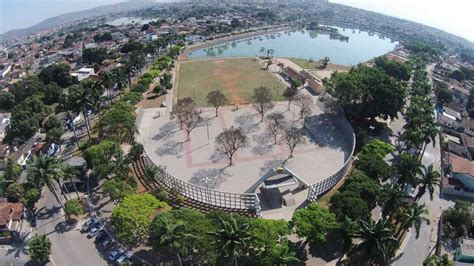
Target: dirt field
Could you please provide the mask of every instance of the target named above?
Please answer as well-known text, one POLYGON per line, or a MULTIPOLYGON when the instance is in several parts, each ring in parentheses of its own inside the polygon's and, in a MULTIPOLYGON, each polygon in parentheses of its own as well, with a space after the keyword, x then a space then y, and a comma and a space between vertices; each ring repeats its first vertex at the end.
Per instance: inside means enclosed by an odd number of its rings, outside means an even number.
POLYGON ((220 59, 214 60, 184 61, 180 63, 177 98, 192 97, 199 106, 207 106, 206 100, 206 96, 211 90, 220 89, 228 99, 230 104, 242 104, 251 102, 253 91, 256 87, 264 86, 272 90, 273 100, 277 101, 284 100, 283 95, 284 87, 269 71, 263 70, 261 65, 255 59, 247 58, 241 58, 237 59, 220 59))

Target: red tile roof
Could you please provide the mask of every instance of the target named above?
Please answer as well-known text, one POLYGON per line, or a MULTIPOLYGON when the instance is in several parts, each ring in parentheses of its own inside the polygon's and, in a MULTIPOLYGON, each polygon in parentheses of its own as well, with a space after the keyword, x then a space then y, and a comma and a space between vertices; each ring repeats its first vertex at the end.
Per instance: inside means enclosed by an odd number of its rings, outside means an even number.
POLYGON ((452 167, 452 172, 455 173, 459 173, 468 174, 474 177, 474 163, 471 161, 465 158, 456 155, 452 153, 449 153, 449 161, 452 167))

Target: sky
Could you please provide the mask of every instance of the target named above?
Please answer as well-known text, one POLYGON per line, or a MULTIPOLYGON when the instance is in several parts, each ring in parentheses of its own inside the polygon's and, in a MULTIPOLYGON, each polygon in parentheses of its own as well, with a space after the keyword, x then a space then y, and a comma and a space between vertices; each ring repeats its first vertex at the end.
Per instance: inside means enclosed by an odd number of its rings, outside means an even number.
MULTIPOLYGON (((438 28, 463 37, 474 42, 474 0, 329 0, 332 2, 344 4, 381 13, 414 21, 438 28)), ((0 34, 12 29, 29 27, 36 24, 47 18, 69 12, 82 10, 106 4, 121 2, 126 0, 0 0, 0 34)))
POLYGON ((8 31, 14 29, 30 27, 48 18, 70 12, 83 10, 103 5, 125 1, 123 0, 45 0, 0 0, 0 34, 8 31))
POLYGON ((405 19, 418 22, 444 30, 467 39, 474 42, 474 0, 330 0, 330 2, 343 4, 405 19))

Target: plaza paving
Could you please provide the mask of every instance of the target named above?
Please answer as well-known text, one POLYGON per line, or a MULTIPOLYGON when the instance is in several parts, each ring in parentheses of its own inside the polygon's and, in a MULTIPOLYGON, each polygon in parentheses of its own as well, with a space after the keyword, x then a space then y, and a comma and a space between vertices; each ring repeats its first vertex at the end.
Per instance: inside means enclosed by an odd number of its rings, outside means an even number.
MULTIPOLYGON (((316 107, 311 117, 307 118, 307 129, 305 133, 306 143, 296 148, 293 158, 289 159, 289 150, 283 142, 275 144, 272 138, 266 130, 266 122, 260 122, 260 116, 251 105, 233 106, 219 108, 219 115, 216 119, 213 107, 200 109, 204 121, 191 132, 191 141, 186 141, 185 131, 179 129, 178 122, 169 119, 169 109, 161 108, 143 109, 137 124, 139 132, 138 141, 144 144, 145 151, 155 163, 166 167, 168 173, 181 180, 205 187, 222 191, 244 193, 272 168, 277 167, 283 164, 294 173, 308 184, 313 184, 327 177, 340 169, 350 154, 351 149, 350 142, 352 132, 345 131, 341 125, 343 122, 340 117, 324 113, 316 107), (249 141, 249 146, 237 151, 234 161, 234 165, 229 167, 227 159, 216 152, 214 140, 219 133, 232 126, 241 128, 249 141)), ((288 102, 278 102, 270 112, 282 112, 285 116, 286 123, 301 127, 303 121, 298 119, 298 108, 292 104, 291 111, 287 111, 288 102)))

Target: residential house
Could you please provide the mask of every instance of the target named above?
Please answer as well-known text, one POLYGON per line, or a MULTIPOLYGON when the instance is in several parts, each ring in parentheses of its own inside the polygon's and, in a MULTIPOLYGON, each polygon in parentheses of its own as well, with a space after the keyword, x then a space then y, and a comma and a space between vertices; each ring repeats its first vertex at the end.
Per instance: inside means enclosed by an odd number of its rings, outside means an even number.
POLYGON ((11 232, 19 232, 21 228, 21 225, 24 214, 24 203, 11 203, 6 201, 3 197, 0 201, 0 232, 10 231, 11 232))
POLYGON ((80 81, 88 78, 93 75, 95 75, 95 72, 93 68, 82 68, 76 71, 71 73, 71 75, 76 81, 80 81))

